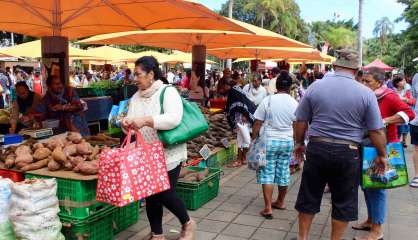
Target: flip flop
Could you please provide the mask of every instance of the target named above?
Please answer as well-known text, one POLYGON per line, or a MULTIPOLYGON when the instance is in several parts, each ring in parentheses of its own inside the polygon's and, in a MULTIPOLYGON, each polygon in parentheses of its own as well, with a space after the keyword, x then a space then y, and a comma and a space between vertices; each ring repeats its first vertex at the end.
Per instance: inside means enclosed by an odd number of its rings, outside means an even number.
POLYGON ((262 211, 261 213, 260 211, 260 215, 266 219, 268 220, 272 220, 273 219, 273 215, 271 214, 267 214, 262 211))
POLYGON ((362 231, 369 231, 371 230, 371 226, 364 225, 360 225, 360 227, 357 227, 353 225, 352 228, 352 229, 362 231))
POLYGON ((274 209, 281 210, 286 210, 286 207, 281 208, 276 206, 277 205, 272 204, 272 208, 274 209))
MULTIPOLYGON (((380 236, 382 237, 377 238, 377 240, 384 240, 384 235, 380 236)), ((359 238, 358 237, 354 237, 353 240, 359 240, 359 238)))
POLYGON ((414 188, 418 188, 418 177, 414 177, 409 185, 410 187, 414 188))

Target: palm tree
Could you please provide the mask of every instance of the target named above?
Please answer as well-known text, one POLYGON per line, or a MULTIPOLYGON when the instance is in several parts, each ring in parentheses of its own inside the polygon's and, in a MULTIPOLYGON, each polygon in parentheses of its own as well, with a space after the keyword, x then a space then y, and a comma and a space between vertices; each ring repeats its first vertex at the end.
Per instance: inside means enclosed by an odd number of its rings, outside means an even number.
POLYGON ((379 37, 381 45, 381 56, 383 55, 384 47, 384 45, 387 35, 392 33, 394 29, 394 25, 390 20, 388 17, 383 17, 383 18, 377 21, 376 20, 374 31, 373 29, 373 34, 377 37, 379 37))
POLYGON ((264 28, 264 23, 266 15, 270 15, 273 16, 274 20, 278 20, 278 12, 284 12, 286 8, 285 9, 286 0, 253 0, 246 4, 244 8, 247 11, 254 11, 256 14, 257 18, 260 22, 261 23, 261 27, 264 28))

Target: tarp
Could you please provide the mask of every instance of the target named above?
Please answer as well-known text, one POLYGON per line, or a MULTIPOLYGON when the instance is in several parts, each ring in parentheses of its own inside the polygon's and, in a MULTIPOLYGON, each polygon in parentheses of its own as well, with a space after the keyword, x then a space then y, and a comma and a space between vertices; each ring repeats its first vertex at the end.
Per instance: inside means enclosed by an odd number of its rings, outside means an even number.
POLYGON ((374 67, 380 68, 386 71, 390 71, 394 69, 394 67, 389 66, 384 63, 379 59, 375 59, 374 61, 367 65, 363 67, 364 70, 368 70, 369 68, 374 67))

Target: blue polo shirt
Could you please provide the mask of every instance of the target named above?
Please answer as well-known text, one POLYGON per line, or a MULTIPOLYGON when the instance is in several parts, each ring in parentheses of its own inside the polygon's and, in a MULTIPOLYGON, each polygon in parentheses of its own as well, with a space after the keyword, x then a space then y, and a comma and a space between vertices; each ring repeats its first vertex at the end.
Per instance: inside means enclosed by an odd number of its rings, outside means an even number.
POLYGON ((328 75, 321 80, 315 82, 309 87, 301 101, 296 111, 296 117, 297 121, 305 121, 310 122, 308 136, 328 137, 336 139, 353 141, 359 143, 362 141, 364 129, 371 130, 375 130, 383 128, 383 123, 375 94, 368 88, 354 80, 354 76, 345 72, 337 71, 332 75, 328 75))

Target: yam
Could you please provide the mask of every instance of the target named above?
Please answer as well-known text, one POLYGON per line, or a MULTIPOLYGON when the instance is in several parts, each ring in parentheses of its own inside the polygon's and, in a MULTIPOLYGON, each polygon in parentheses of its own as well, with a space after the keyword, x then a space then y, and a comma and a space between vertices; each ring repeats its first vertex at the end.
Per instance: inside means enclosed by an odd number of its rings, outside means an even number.
POLYGON ((85 161, 85 158, 80 156, 77 156, 73 157, 69 157, 69 159, 71 163, 74 168, 80 164, 80 163, 85 161))
POLYGON ((72 165, 71 161, 65 161, 64 164, 64 169, 67 170, 72 170, 73 169, 73 165, 72 165))
POLYGON ((57 162, 61 164, 65 164, 65 163, 67 159, 63 151, 61 146, 56 147, 53 151, 51 157, 57 162))
POLYGON ((29 154, 29 155, 31 154, 31 150, 29 146, 24 145, 20 145, 15 151, 15 153, 17 156, 22 155, 29 154))
POLYGON ((92 151, 90 143, 86 142, 81 142, 83 143, 76 144, 77 152, 78 154, 83 155, 88 155, 92 153, 92 151))
POLYGON ((204 171, 197 174, 196 180, 200 182, 201 181, 205 179, 208 175, 209 173, 209 169, 207 168, 206 167, 204 171))
POLYGON ((71 156, 73 156, 77 154, 77 149, 75 144, 70 144, 72 145, 69 145, 65 147, 64 147, 63 151, 65 155, 67 158, 71 156))
POLYGON ((0 168, 6 168, 5 162, 2 162, 1 160, 0 164, 0 168))
POLYGON ((71 143, 77 144, 81 143, 82 139, 83 139, 80 133, 76 132, 68 132, 66 139, 69 141, 73 142, 71 143))
POLYGON ((87 160, 91 161, 95 159, 98 154, 99 154, 100 150, 99 146, 96 145, 92 150, 92 153, 91 154, 87 156, 87 160))
POLYGON ((187 168, 182 168, 179 175, 179 178, 182 178, 187 177, 185 176, 192 172, 194 171, 192 171, 187 168))
POLYGON ((48 158, 41 160, 37 162, 30 164, 27 165, 21 168, 22 171, 27 171, 36 170, 44 167, 48 165, 48 160, 49 162, 48 158))
POLYGON ((51 154, 51 150, 47 149, 49 148, 42 147, 37 149, 36 150, 33 156, 33 158, 36 160, 40 160, 45 159, 51 154))
POLYGON ((52 158, 50 158, 48 164, 48 170, 51 171, 56 171, 60 169, 61 167, 61 165, 52 158))

